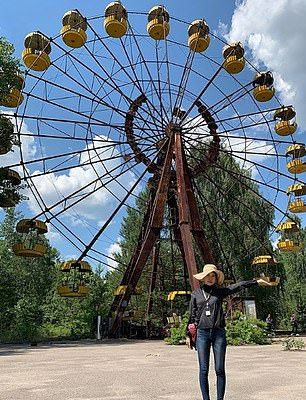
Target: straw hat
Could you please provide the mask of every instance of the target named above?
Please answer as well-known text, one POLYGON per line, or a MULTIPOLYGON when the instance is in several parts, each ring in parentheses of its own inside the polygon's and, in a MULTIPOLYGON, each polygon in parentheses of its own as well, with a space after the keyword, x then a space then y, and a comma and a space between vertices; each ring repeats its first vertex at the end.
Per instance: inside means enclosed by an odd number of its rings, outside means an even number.
POLYGON ((218 285, 222 285, 222 284, 224 280, 224 275, 222 271, 218 270, 216 266, 213 264, 206 264, 205 266, 204 264, 203 272, 193 275, 196 279, 201 281, 208 275, 212 272, 214 272, 215 273, 217 277, 217 281, 218 285))

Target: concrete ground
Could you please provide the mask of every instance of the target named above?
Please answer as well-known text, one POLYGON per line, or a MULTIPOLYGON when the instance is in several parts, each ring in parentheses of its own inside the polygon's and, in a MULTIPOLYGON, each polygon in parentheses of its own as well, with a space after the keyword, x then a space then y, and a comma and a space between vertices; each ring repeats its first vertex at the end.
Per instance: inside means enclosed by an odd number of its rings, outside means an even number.
MULTIPOLYGON (((74 343, 30 346, 0 346, 0 400, 98 400, 102 399, 117 400, 202 400, 198 384, 198 367, 195 351, 188 350, 186 346, 170 346, 161 341, 123 341, 82 342, 74 343)), ((227 374, 228 382, 225 400, 306 400, 306 351, 283 351, 280 343, 264 346, 227 347, 227 374)), ((213 364, 210 373, 211 400, 216 400, 213 364)))

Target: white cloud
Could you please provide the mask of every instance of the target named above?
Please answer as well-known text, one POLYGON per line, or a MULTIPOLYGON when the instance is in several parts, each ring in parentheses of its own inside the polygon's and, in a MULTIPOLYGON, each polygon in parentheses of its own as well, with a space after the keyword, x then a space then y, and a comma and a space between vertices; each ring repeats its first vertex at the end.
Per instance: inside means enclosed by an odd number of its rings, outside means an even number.
MULTIPOLYGON (((109 247, 107 250, 107 253, 108 257, 112 257, 113 258, 115 253, 121 253, 121 247, 119 241, 118 241, 109 246, 111 247, 109 247)), ((112 268, 116 268, 118 267, 118 263, 114 260, 108 258, 107 260, 107 264, 112 268)))
MULTIPOLYGON (((15 125, 14 132, 19 132, 24 135, 22 138, 21 149, 23 156, 23 160, 26 161, 34 158, 37 150, 36 146, 35 141, 26 123, 19 118, 12 117, 14 112, 9 112, 5 109, 5 114, 11 114, 12 116, 9 117, 14 125, 15 125)), ((20 150, 18 146, 13 146, 11 151, 5 155, 1 155, 1 166, 3 167, 21 163, 20 162, 20 150)), ((12 168, 16 171, 23 176, 23 170, 21 166, 12 168)), ((0 110, 0 114, 4 112, 3 110, 0 110)))
MULTIPOLYGON (((223 132, 221 140, 223 146, 236 160, 240 166, 251 171, 253 177, 257 176, 258 172, 254 164, 255 163, 263 165, 267 159, 276 153, 274 147, 266 141, 249 139, 245 136, 237 137, 231 137, 231 135, 223 132)), ((184 135, 187 141, 186 146, 189 150, 196 146, 200 142, 208 144, 211 142, 212 138, 207 127, 203 121, 202 117, 199 116, 186 123, 186 129, 190 129, 189 133, 184 135)), ((247 136, 255 136, 251 134, 257 130, 261 131, 263 130, 262 126, 255 126, 248 129, 248 133, 247 136)), ((253 120, 257 118, 254 116, 253 120)))
MULTIPOLYGON (((276 87, 284 104, 290 104, 294 105, 297 111, 297 119, 303 129, 306 129, 305 97, 306 89, 306 55, 305 48, 306 26, 305 22, 306 16, 306 0, 245 0, 237 3, 232 19, 230 28, 226 38, 229 42, 240 41, 250 49, 253 59, 252 61, 261 66, 264 64, 268 70, 272 70, 274 74, 276 87)), ((224 33, 224 24, 220 23, 220 28, 224 33)))
MULTIPOLYGON (((110 193, 114 193, 117 198, 122 199, 127 190, 131 187, 135 178, 133 174, 128 172, 115 180, 111 180, 118 175, 120 171, 120 166, 122 162, 122 158, 115 158, 119 153, 111 148, 104 150, 98 149, 101 144, 101 139, 105 141, 109 140, 103 136, 96 136, 90 144, 85 147, 87 151, 82 153, 79 162, 80 166, 73 168, 62 174, 54 173, 38 176, 41 171, 37 170, 31 173, 33 183, 47 206, 49 207, 71 195, 72 193, 77 192, 73 197, 68 199, 66 203, 62 202, 51 211, 56 212, 62 211, 65 206, 73 203, 80 198, 89 194, 86 198, 64 212, 64 215, 76 226, 83 226, 87 224, 86 220, 95 221, 99 226, 103 220, 104 222, 119 201, 110 193), (100 156, 102 161, 95 164, 94 169, 91 164, 83 165, 90 160, 94 161, 99 160, 98 156, 100 156), (98 178, 104 176, 100 181, 98 178), (85 185, 89 185, 88 187, 84 189, 85 185), (89 184, 94 181, 95 183, 89 184)), ((31 194, 28 195, 31 199, 29 205, 34 213, 38 213, 40 209, 37 203, 31 194)))

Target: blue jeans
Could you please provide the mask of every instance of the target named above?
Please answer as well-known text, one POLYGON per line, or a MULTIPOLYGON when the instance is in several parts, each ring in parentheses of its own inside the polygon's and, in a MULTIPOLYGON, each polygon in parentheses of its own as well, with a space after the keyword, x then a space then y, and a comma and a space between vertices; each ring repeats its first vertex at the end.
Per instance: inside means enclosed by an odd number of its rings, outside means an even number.
POLYGON ((210 400, 209 391, 208 375, 209 369, 210 350, 212 345, 214 356, 215 366, 215 370, 217 378, 217 400, 223 400, 224 398, 226 379, 225 368, 226 339, 225 328, 215 328, 213 329, 198 329, 197 332, 197 343, 196 341, 199 364, 199 379, 203 400, 210 400))

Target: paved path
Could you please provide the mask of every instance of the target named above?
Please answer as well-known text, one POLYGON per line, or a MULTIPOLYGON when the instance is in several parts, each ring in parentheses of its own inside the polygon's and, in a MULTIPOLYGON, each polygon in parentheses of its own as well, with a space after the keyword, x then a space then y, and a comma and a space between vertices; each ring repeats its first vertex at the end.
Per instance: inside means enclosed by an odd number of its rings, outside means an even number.
MULTIPOLYGON (((0 346, 0 400, 98 400, 102 399, 119 400, 201 400, 197 379, 198 369, 195 351, 188 350, 185 346, 169 346, 160 341, 110 341, 99 343, 93 342, 45 345, 40 345, 36 348, 25 346, 0 346)), ((228 347, 227 362, 228 382, 226 400, 306 400, 306 350, 285 352, 280 344, 263 346, 228 347)), ((215 380, 213 366, 210 373, 212 400, 215 400, 215 380)))

